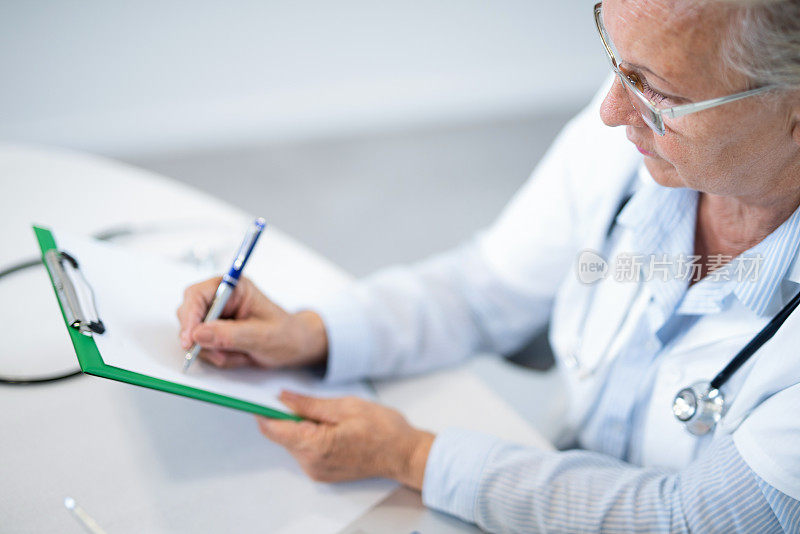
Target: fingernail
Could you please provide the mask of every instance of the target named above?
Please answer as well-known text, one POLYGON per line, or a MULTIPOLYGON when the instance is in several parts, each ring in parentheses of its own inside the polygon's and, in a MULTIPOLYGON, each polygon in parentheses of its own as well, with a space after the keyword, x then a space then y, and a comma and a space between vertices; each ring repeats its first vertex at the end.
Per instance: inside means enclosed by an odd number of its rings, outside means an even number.
POLYGON ((197 342, 201 344, 205 344, 213 342, 214 336, 212 331, 208 328, 200 327, 195 331, 194 336, 197 342))
POLYGON ((300 396, 299 394, 289 390, 282 390, 280 396, 282 398, 292 400, 298 399, 300 396))
POLYGON ((189 336, 188 332, 184 331, 181 331, 180 336, 180 341, 182 348, 187 349, 190 347, 191 343, 191 339, 189 336))

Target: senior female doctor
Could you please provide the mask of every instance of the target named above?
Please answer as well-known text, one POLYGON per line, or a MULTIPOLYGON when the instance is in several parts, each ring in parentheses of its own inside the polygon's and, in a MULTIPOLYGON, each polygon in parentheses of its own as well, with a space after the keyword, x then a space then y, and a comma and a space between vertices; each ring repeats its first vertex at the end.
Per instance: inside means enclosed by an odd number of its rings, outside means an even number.
POLYGON ((600 37, 616 74, 612 86, 566 127, 532 176, 494 224, 467 245, 413 266, 389 268, 306 310, 287 314, 248 282, 239 285, 226 309, 228 320, 199 324, 219 280, 211 280, 189 288, 179 312, 182 344, 200 343, 204 359, 222 367, 324 365, 326 381, 339 381, 417 373, 459 362, 475 351, 508 352, 520 346, 550 318, 552 345, 570 388, 569 430, 577 449, 555 452, 525 448, 480 434, 453 429, 434 435, 411 427, 396 411, 353 398, 325 400, 285 393, 281 400, 309 420, 298 422, 258 419, 263 434, 286 447, 312 478, 326 481, 388 476, 421 491, 425 503, 493 531, 650 531, 751 532, 800 531, 800 312, 791 315, 768 342, 758 336, 742 366, 709 383, 780 312, 800 288, 800 58, 800 1, 788 0, 765 2, 698 0, 608 0, 593 10, 600 37))

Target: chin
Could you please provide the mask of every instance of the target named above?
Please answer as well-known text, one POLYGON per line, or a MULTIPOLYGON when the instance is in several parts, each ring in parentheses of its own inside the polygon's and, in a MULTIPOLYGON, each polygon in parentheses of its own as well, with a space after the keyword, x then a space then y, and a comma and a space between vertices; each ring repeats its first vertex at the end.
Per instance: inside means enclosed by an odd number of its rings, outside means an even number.
POLYGON ((665 187, 677 188, 687 186, 680 178, 675 168, 665 160, 645 156, 645 165, 655 182, 665 187))

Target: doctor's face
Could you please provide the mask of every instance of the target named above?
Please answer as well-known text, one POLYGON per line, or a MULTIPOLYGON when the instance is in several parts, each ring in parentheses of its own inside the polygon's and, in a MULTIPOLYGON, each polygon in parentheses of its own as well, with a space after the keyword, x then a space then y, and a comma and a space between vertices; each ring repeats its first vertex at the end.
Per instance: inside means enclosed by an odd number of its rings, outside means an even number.
MULTIPOLYGON (((690 188, 713 194, 738 197, 760 203, 767 202, 777 194, 798 188, 797 164, 800 133, 796 94, 785 96, 778 95, 754 96, 675 119, 665 118, 666 134, 660 137, 647 126, 632 105, 619 79, 615 82, 602 104, 601 117, 608 126, 625 126, 628 139, 645 155, 645 164, 655 180, 665 186, 690 188)), ((734 94, 751 88, 746 78, 723 63, 721 54, 730 18, 736 14, 732 8, 723 8, 720 3, 694 2, 683 0, 605 0, 603 4, 603 19, 609 36, 626 68, 636 73, 648 89, 648 96, 668 107, 734 94)))

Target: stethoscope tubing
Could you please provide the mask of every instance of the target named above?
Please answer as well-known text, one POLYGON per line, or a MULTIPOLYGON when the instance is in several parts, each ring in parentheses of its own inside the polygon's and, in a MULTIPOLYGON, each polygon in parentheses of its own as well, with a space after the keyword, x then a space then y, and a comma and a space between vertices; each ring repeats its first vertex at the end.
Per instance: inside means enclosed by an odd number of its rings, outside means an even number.
MULTIPOLYGON (((83 375, 82 369, 78 368, 63 373, 39 376, 22 377, 18 377, 7 375, 0 375, 0 384, 11 385, 36 385, 54 382, 83 375)), ((43 265, 41 257, 37 257, 26 260, 23 260, 1 270, 0 271, 0 279, 30 268, 38 267, 43 265)), ((115 238, 132 234, 138 231, 131 227, 121 227, 119 228, 113 228, 95 233, 93 237, 98 240, 109 241, 115 238)))
MULTIPOLYGON (((701 435, 713 429, 719 419, 723 416, 725 411, 724 398, 719 391, 742 366, 765 344, 773 337, 788 318, 800 304, 800 290, 796 295, 749 341, 707 385, 701 395, 702 406, 698 406, 701 410, 687 419, 679 419, 686 424, 690 432, 697 435, 701 435), (690 424, 694 419, 710 418, 706 428, 701 431, 691 431, 690 424), (712 397, 718 405, 714 414, 703 413, 702 409, 712 397)), ((626 193, 620 200, 606 231, 602 249, 606 249, 616 227, 618 217, 632 197, 632 193, 626 193)), ((584 313, 579 330, 585 328, 595 295, 596 287, 592 287, 584 313)), ((582 351, 582 333, 579 334, 576 352, 582 351)), ((580 367, 577 354, 573 354, 572 360, 576 367, 580 367)), ((587 376, 593 373, 596 367, 583 373, 587 376)), ((629 315, 632 304, 630 302, 625 317, 629 315)), ((686 390, 692 387, 680 391, 675 400, 686 390)), ((598 367, 605 359, 604 355, 600 360, 598 367)), ((620 326, 612 338, 617 336, 620 326)))
POLYGON ((710 388, 718 390, 728 381, 733 374, 747 362, 749 358, 767 342, 771 339, 800 303, 800 291, 759 331, 710 382, 710 388))
MULTIPOLYGON (((117 238, 159 231, 165 229, 162 223, 113 227, 94 233, 92 237, 102 241, 111 241, 117 238)), ((34 385, 54 382, 82 375, 82 370, 79 368, 60 374, 24 377, 6 376, 0 375, 0 384, 11 385, 34 385)), ((37 257, 29 259, 22 260, 10 266, 0 270, 0 279, 21 271, 43 265, 41 257, 37 257)), ((171 223, 169 228, 180 228, 185 225, 171 223)), ((187 225, 187 228, 196 228, 197 224, 187 225)))

